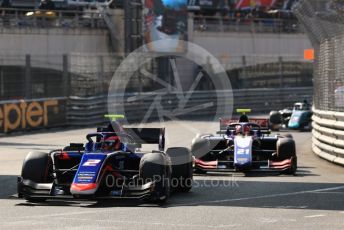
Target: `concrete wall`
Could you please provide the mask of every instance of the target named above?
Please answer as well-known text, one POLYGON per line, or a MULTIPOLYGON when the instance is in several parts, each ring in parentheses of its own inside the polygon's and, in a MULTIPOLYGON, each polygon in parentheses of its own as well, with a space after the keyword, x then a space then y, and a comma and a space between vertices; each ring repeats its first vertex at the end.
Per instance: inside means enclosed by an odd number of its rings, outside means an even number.
POLYGON ((31 66, 58 70, 62 70, 63 66, 63 55, 83 53, 88 54, 109 54, 109 37, 106 29, 92 29, 84 28, 80 29, 40 28, 2 28, 0 31, 0 65, 25 66, 25 55, 31 55, 31 66))
MULTIPOLYGON (((107 29, 89 29, 85 28, 79 29, 66 29, 54 28, 50 29, 42 28, 2 28, 0 31, 0 55, 24 55, 28 54, 33 55, 51 56, 74 53, 109 53, 110 49, 109 43, 110 41, 107 29)), ((288 56, 299 59, 303 59, 303 50, 312 48, 310 42, 305 34, 271 34, 249 33, 243 33, 197 32, 190 31, 190 40, 206 49, 216 57, 221 57, 225 56, 230 60, 231 57, 239 57, 247 55, 270 56, 280 56, 284 57, 288 56)))
MULTIPOLYGON (((97 29, 81 28, 75 29, 67 28, 0 28, 0 65, 10 65, 25 66, 25 55, 29 54, 31 57, 31 67, 41 67, 59 70, 63 70, 63 60, 62 55, 67 54, 73 60, 69 60, 69 71, 81 76, 89 76, 85 73, 92 73, 99 72, 95 62, 85 65, 89 56, 93 57, 99 54, 106 56, 110 53, 111 48, 110 44, 109 33, 106 29, 97 29)), ((245 66, 267 63, 278 62, 281 55, 286 62, 286 56, 288 61, 298 61, 303 60, 303 50, 308 49, 312 47, 306 35, 302 34, 280 34, 242 33, 201 32, 193 30, 191 21, 189 20, 189 26, 190 40, 206 49, 215 56, 220 59, 227 70, 241 67, 244 65, 242 56, 246 56, 245 61, 245 66), (251 56, 258 55, 258 58, 251 56)), ((196 67, 188 61, 184 61, 177 59, 177 63, 184 86, 187 88, 191 86, 194 80, 196 67)), ((124 16, 116 12, 113 14, 117 16, 116 31, 123 31, 121 17, 124 16)), ((118 33, 118 40, 124 39, 123 33, 118 33)))
POLYGON ((0 31, 0 54, 19 54, 26 55, 24 54, 38 55, 57 55, 73 53, 109 53, 109 39, 107 30, 103 29, 90 29, 86 28, 78 29, 67 29, 53 28, 49 29, 45 28, 11 28, 7 29, 3 28, 0 31))
MULTIPOLYGON (((221 62, 225 69, 229 71, 233 69, 241 68, 244 66, 255 66, 259 64, 274 63, 282 61, 303 62, 304 60, 304 50, 312 48, 312 46, 306 34, 288 34, 268 33, 224 32, 194 31, 192 28, 193 25, 191 20, 189 20, 189 40, 206 49, 221 62)), ((186 78, 185 73, 183 76, 185 85, 189 86, 193 83, 193 78, 186 78)), ((184 63, 180 63, 182 69, 188 69, 187 73, 191 73, 195 68, 191 68, 184 63)))
POLYGON ((257 55, 276 56, 288 56, 303 57, 303 53, 304 49, 313 48, 306 34, 292 34, 260 33, 233 33, 225 32, 227 33, 215 32, 201 32, 195 31, 192 36, 193 42, 203 47, 215 56, 217 57, 225 55, 232 56, 257 55))

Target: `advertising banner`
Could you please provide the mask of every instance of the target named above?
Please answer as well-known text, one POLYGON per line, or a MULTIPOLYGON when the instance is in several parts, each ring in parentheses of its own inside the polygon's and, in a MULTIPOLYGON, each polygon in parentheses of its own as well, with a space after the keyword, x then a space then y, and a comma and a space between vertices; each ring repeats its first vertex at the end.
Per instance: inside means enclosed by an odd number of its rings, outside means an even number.
POLYGON ((66 123, 66 99, 38 99, 36 100, 21 100, 0 102, 0 133, 6 133, 43 128, 65 125, 66 123))
POLYGON ((162 52, 177 53, 186 52, 187 47, 183 47, 185 43, 179 41, 182 40, 187 40, 187 6, 188 0, 144 0, 144 10, 143 14, 144 18, 144 33, 145 49, 150 52, 162 52), (151 43, 158 40, 165 40, 166 38, 167 42, 163 45, 159 47, 156 47, 151 43))

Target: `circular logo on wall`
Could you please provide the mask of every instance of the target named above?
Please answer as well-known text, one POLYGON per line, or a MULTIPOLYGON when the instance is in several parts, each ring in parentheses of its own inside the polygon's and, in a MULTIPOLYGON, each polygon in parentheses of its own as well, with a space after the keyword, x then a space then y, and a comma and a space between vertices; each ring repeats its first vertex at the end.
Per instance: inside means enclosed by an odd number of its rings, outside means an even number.
MULTIPOLYGON (((136 127, 135 132, 131 132, 137 142, 144 143, 153 142, 153 129, 151 137, 145 132, 145 128, 166 128, 165 140, 167 146, 180 146, 181 139, 190 138, 190 145, 193 137, 200 133, 210 132, 219 128, 218 119, 223 116, 231 117, 233 109, 233 95, 230 80, 224 68, 216 58, 203 48, 191 42, 181 41, 183 47, 187 47, 187 51, 183 53, 172 53, 166 52, 154 53, 145 51, 145 47, 140 48, 131 53, 125 58, 117 69, 111 81, 108 93, 108 114, 124 115, 122 121, 127 127, 136 127), (143 131, 142 136, 137 131, 143 131)), ((158 50, 163 50, 170 40, 166 39, 152 42, 149 46, 154 46, 158 50)))

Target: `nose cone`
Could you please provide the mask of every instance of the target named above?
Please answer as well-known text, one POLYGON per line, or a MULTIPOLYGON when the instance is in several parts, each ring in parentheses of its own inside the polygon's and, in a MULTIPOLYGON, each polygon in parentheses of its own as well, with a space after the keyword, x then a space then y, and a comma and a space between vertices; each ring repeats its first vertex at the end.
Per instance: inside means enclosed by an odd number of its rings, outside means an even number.
POLYGON ((288 124, 288 128, 292 129, 296 129, 300 128, 300 126, 299 121, 294 121, 290 120, 288 124))
POLYGON ((252 164, 250 161, 245 161, 247 162, 237 162, 233 165, 235 165, 235 168, 239 169, 243 169, 250 168, 252 164))
POLYGON ((300 126, 302 114, 299 110, 298 112, 294 112, 292 115, 290 120, 288 124, 288 128, 292 129, 296 129, 300 128, 300 126))

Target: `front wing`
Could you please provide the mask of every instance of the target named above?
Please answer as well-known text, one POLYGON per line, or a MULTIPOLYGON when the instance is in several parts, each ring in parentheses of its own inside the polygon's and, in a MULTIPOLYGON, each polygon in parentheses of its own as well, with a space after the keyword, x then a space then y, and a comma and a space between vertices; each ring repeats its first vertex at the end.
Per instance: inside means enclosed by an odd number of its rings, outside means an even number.
POLYGON ((234 166, 234 161, 203 161, 199 159, 195 159, 194 168, 202 171, 209 172, 223 172, 244 171, 277 171, 281 172, 289 170, 292 168, 293 160, 293 158, 289 159, 288 159, 281 161, 274 161, 270 160, 262 161, 252 161, 252 167, 243 169, 239 169, 234 166))
POLYGON ((124 186, 119 190, 114 190, 109 193, 105 195, 96 195, 74 196, 70 194, 64 194, 59 191, 54 185, 54 183, 36 183, 30 180, 24 180, 20 177, 18 177, 18 195, 27 199, 63 199, 86 200, 93 200, 116 199, 137 199, 142 200, 150 198, 155 189, 155 182, 149 182, 145 184, 141 185, 128 185, 124 186))

